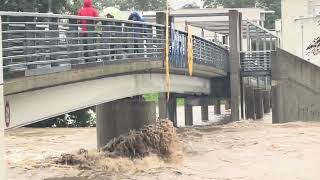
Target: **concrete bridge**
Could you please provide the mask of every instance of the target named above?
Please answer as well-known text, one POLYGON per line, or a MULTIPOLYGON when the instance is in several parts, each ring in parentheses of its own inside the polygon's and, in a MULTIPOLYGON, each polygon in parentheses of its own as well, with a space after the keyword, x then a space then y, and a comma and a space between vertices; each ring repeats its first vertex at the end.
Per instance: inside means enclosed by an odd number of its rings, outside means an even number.
MULTIPOLYGON (((158 24, 153 24, 113 20, 100 18, 83 18, 75 16, 67 16, 47 14, 21 13, 10 13, 2 12, 2 16, 4 87, 4 99, 7 109, 7 129, 19 127, 69 112, 125 98, 148 93, 165 92, 164 55, 165 38, 164 36, 165 26, 158 24), (84 38, 84 33, 80 31, 78 21, 81 19, 86 19, 88 23, 88 31, 84 38)), ((229 53, 227 49, 207 40, 193 36, 194 57, 193 76, 187 75, 188 70, 186 59, 187 33, 173 30, 172 35, 176 37, 172 42, 170 56, 171 74, 170 92, 185 95, 211 95, 211 86, 215 84, 213 78, 225 78, 228 73, 228 59, 229 53)))
POLYGON ((166 88, 165 60, 165 13, 157 13, 157 24, 145 23, 98 18, 31 13, 0 12, 2 28, 1 66, 0 81, 0 98, 0 114, 4 120, 1 124, 1 130, 15 128, 80 109, 97 106, 97 117, 98 147, 103 146, 111 138, 132 128, 138 128, 146 124, 155 117, 155 104, 146 102, 132 98, 127 98, 150 93, 159 93, 159 112, 160 118, 168 118, 176 124, 176 98, 185 98, 186 125, 193 126, 192 111, 192 106, 201 105, 203 119, 207 119, 208 113, 208 105, 215 105, 216 113, 219 113, 221 100, 225 100, 231 103, 232 120, 236 121, 242 118, 258 119, 262 118, 264 112, 270 112, 271 68, 271 55, 278 45, 278 38, 267 30, 258 25, 247 21, 244 26, 240 12, 232 10, 225 16, 229 16, 228 44, 224 46, 189 33, 170 29, 171 40, 170 47, 170 89, 166 88), (84 18, 88 23, 88 31, 84 34, 80 29, 81 25, 77 22, 84 18), (166 91, 172 92, 167 102, 166 91), (192 44, 187 41, 192 38, 192 44), (188 74, 192 69, 193 75, 188 74))

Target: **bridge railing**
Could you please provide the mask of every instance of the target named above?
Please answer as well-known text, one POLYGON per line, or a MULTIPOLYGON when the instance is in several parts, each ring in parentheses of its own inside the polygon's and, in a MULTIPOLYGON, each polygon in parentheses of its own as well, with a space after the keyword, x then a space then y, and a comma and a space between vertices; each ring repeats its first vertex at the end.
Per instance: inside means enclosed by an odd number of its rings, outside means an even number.
MULTIPOLYGON (((42 69, 46 74, 46 69, 59 69, 66 70, 70 69, 71 65, 99 62, 105 63, 118 62, 125 60, 133 61, 138 59, 155 60, 164 60, 165 44, 165 26, 157 24, 118 20, 106 18, 98 18, 51 14, 35 13, 9 12, 0 12, 2 23, 2 34, 4 73, 26 72, 27 70, 42 69), (85 21, 86 25, 81 24, 85 21)), ((208 64, 224 70, 226 70, 228 51, 214 43, 198 37, 193 36, 193 47, 195 63, 208 64)), ((176 30, 172 39, 170 54, 171 63, 174 67, 181 68, 186 68, 187 53, 187 33, 176 30)))
POLYGON ((265 76, 267 75, 271 75, 271 52, 273 51, 253 51, 249 52, 241 52, 240 55, 241 59, 240 57, 241 72, 243 76, 252 76, 261 75, 265 76))
POLYGON ((227 71, 228 67, 227 68, 229 56, 228 50, 215 43, 208 40, 206 40, 196 36, 193 36, 193 45, 194 53, 193 51, 195 62, 200 64, 211 65, 219 69, 221 69, 227 71))
POLYGON ((41 66, 57 66, 65 64, 73 64, 106 60, 118 60, 140 58, 159 58, 163 56, 164 34, 164 26, 130 21, 123 21, 101 18, 84 18, 76 16, 66 16, 49 14, 0 12, 2 19, 3 52, 4 68, 24 69, 27 68, 32 69, 41 66), (87 25, 81 25, 80 21, 87 21, 87 25), (82 29, 87 27, 87 30, 82 29))

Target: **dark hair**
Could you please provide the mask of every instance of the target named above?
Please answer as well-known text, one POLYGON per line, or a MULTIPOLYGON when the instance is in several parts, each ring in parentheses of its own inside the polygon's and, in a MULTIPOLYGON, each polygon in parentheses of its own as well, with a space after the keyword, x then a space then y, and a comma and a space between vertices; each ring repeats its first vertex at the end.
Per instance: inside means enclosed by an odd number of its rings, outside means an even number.
POLYGON ((132 20, 136 19, 136 21, 139 21, 144 22, 144 18, 138 13, 136 12, 132 12, 129 17, 128 20, 132 20))

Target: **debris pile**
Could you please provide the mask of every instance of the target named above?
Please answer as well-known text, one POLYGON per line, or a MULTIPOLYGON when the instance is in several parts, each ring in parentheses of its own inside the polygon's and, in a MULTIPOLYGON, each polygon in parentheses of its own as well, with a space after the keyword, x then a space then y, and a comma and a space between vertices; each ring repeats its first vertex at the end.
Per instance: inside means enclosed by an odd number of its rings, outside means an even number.
POLYGON ((162 158, 170 158, 170 157, 177 147, 178 142, 176 132, 171 121, 164 120, 154 125, 150 125, 145 127, 139 131, 132 131, 125 135, 119 137, 109 142, 106 146, 102 148, 102 151, 117 157, 142 158, 151 154, 155 154, 162 158))
POLYGON ((177 155, 182 155, 179 154, 181 147, 177 137, 176 131, 171 121, 167 120, 163 120, 153 125, 146 126, 140 130, 134 130, 125 135, 123 135, 112 140, 104 147, 101 150, 101 152, 89 152, 85 149, 80 149, 77 153, 73 154, 62 154, 58 157, 49 158, 51 162, 58 165, 77 166, 81 169, 87 169, 100 168, 106 169, 106 162, 110 162, 111 159, 120 160, 126 158, 133 160, 137 159, 141 159, 147 156, 154 155, 158 156, 161 160, 169 161, 175 159, 177 155))

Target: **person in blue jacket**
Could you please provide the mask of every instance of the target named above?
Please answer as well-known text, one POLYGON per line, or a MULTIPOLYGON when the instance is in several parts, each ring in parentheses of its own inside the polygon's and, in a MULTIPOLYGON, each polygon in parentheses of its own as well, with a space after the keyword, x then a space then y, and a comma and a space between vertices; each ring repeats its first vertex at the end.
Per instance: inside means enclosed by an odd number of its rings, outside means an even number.
MULTIPOLYGON (((144 31, 142 28, 144 27, 142 26, 144 25, 136 23, 138 24, 133 24, 134 30, 133 28, 134 35, 133 33, 134 43, 134 50, 133 52, 138 56, 142 57, 144 55, 142 55, 144 51, 143 49, 144 45, 143 47, 144 40, 142 40, 143 35, 144 31)), ((142 15, 141 15, 137 12, 132 12, 129 17, 128 20, 142 22, 144 22, 144 19, 142 15)))
POLYGON ((129 17, 128 20, 136 21, 143 22, 145 21, 142 15, 141 15, 137 12, 132 12, 129 17))

